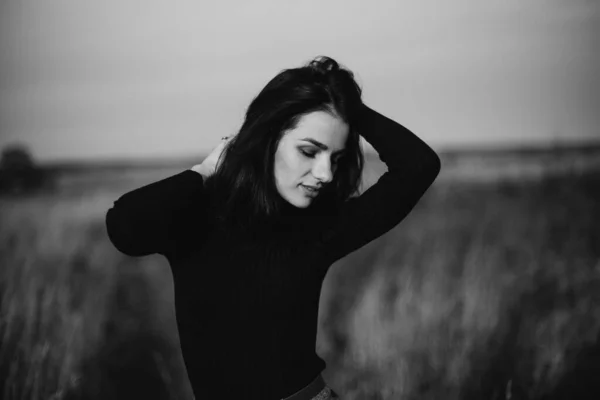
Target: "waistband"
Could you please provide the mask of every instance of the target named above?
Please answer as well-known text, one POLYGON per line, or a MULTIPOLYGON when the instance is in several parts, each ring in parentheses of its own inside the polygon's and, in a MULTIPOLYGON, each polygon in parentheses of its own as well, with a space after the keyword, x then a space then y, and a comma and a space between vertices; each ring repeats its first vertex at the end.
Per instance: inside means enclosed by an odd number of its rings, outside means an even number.
POLYGON ((327 387, 327 386, 321 374, 317 374, 319 375, 309 384, 292 395, 280 400, 312 400, 329 399, 330 397, 331 389, 327 387))

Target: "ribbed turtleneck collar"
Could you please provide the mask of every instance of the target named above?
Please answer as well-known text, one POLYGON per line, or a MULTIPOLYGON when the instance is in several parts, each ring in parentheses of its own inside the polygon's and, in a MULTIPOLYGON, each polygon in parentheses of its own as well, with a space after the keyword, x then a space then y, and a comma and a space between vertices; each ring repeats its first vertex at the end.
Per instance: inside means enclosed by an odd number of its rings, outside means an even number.
POLYGON ((281 213, 282 217, 293 217, 291 218, 298 217, 306 216, 310 215, 309 208, 301 208, 297 207, 286 201, 281 200, 281 213))
POLYGON ((287 238, 295 238, 307 236, 313 236, 318 233, 320 223, 324 222, 324 218, 317 216, 314 207, 298 208, 280 197, 279 211, 278 216, 255 222, 252 226, 240 227, 226 229, 227 235, 236 235, 241 234, 246 237, 254 237, 254 241, 272 241, 276 242, 287 238))
POLYGON ((310 207, 304 208, 297 207, 288 202, 281 199, 280 208, 280 212, 278 216, 271 219, 267 222, 258 224, 251 229, 255 233, 262 237, 267 236, 275 235, 275 236, 288 234, 292 236, 310 234, 315 228, 313 211, 310 207))

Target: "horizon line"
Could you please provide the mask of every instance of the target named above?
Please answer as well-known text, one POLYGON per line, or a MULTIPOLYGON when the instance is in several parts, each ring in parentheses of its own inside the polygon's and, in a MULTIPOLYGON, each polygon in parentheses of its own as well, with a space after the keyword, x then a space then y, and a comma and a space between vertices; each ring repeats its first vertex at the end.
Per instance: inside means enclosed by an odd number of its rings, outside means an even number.
MULTIPOLYGON (((555 151, 600 151, 600 137, 596 139, 587 138, 578 140, 542 142, 516 143, 500 143, 484 144, 480 143, 463 145, 432 146, 441 156, 485 154, 517 153, 522 154, 555 151)), ((196 159, 201 163, 204 157, 208 155, 210 151, 203 152, 148 156, 149 155, 135 156, 122 156, 77 158, 69 157, 49 159, 33 159, 40 166, 75 165, 94 164, 98 165, 115 164, 139 165, 146 164, 175 164, 196 159)), ((363 149, 364 156, 378 155, 377 151, 373 149, 363 149)))

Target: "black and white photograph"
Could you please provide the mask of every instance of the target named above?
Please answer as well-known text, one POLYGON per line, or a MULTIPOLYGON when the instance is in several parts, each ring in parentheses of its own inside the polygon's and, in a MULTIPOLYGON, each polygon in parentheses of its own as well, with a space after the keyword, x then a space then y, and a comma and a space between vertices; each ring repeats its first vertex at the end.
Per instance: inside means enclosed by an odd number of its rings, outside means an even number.
POLYGON ((192 1, 188 0, 5 0, 0 3, 0 400, 600 400, 600 2, 589 0, 321 0, 192 1))

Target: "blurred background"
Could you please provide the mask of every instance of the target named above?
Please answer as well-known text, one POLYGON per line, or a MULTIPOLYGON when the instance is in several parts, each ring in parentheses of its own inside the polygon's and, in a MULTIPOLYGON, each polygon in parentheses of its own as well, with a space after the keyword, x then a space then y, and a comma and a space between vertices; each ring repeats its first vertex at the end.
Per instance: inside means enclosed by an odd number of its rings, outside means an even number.
MULTIPOLYGON (((412 130, 441 154, 442 174, 407 219, 389 233, 332 266, 323 284, 316 350, 327 362, 326 381, 345 399, 523 399, 598 398, 600 299, 600 174, 600 3, 592 0, 394 1, 230 1, 221 2, 106 0, 102 2, 5 0, 0 3, 0 391, 5 399, 90 399, 119 398, 193 399, 181 356, 174 316, 172 278, 167 261, 161 257, 128 258, 116 251, 106 237, 104 214, 123 193, 198 165, 223 136, 237 133, 247 105, 280 70, 299 66, 319 55, 329 56, 354 72, 366 104, 412 130)), ((369 144, 363 141, 367 161, 362 188, 367 189, 386 170, 369 144)))

